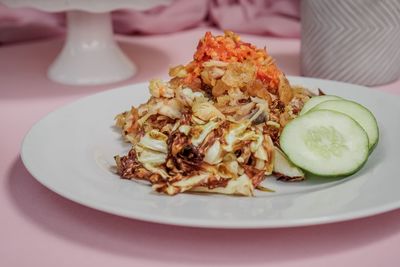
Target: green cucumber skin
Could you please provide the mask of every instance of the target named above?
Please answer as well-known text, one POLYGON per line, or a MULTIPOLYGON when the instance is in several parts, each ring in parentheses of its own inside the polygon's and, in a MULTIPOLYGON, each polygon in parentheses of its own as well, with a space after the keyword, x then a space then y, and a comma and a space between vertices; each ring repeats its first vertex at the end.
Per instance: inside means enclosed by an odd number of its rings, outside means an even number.
POLYGON ((303 115, 304 115, 309 112, 316 106, 321 103, 325 102, 326 101, 336 100, 340 100, 344 99, 340 97, 335 95, 323 95, 321 96, 315 96, 306 102, 299 114, 300 116, 303 115), (310 100, 312 99, 325 99, 325 100, 317 104, 313 107, 309 109, 305 110, 305 108, 308 108, 308 105, 314 100, 310 100), (308 104, 307 104, 308 102, 310 103, 308 104), (310 102, 308 101, 312 101, 310 102))
POLYGON ((378 145, 380 138, 380 132, 378 127, 378 136, 376 141, 375 144, 372 145, 369 149, 369 155, 373 154, 372 153, 378 145))
MULTIPOLYGON (((308 168, 306 168, 295 163, 297 161, 292 159, 294 158, 289 155, 292 153, 286 153, 288 152, 284 150, 283 145, 282 138, 284 141, 285 137, 285 130, 286 126, 288 126, 296 119, 294 119, 286 125, 281 134, 280 138, 281 148, 288 158, 293 164, 306 172, 320 177, 333 178, 342 178, 347 177, 354 174, 360 170, 366 163, 368 159, 369 154, 365 157, 364 161, 361 163, 356 167, 348 172, 342 173, 323 174, 313 171, 308 168)), ((358 122, 357 122, 349 116, 341 112, 331 110, 327 110, 327 111, 344 115, 346 116, 362 129, 363 129, 359 124, 358 122)), ((365 147, 369 153, 371 151, 368 148, 368 141, 365 147)), ((311 113, 311 110, 306 113, 308 114, 311 113)), ((318 111, 316 109, 313 113, 318 111)), ((301 117, 305 116, 306 115, 302 115, 301 117)), ((367 134, 365 133, 365 134, 367 138, 367 134)))
MULTIPOLYGON (((327 102, 340 101, 345 101, 353 104, 357 106, 366 111, 371 115, 371 118, 373 118, 374 123, 376 127, 377 132, 377 136, 375 140, 371 143, 369 145, 370 155, 376 146, 379 141, 380 132, 379 130, 378 123, 374 115, 369 109, 362 105, 354 101, 348 100, 343 100, 345 99, 341 100, 331 100, 325 101, 327 102)), ((317 105, 308 111, 307 113, 319 110, 330 110, 329 108, 323 108, 323 105, 320 104, 326 103, 325 102, 321 102, 321 103, 317 105)), ((351 117, 351 116, 345 113, 338 110, 332 110, 333 111, 340 112, 347 115, 351 117)))
POLYGON ((365 160, 360 166, 353 171, 353 170, 347 173, 341 174, 322 174, 305 169, 293 163, 292 158, 291 160, 290 156, 287 156, 290 161, 296 166, 304 171, 306 175, 305 177, 307 178, 307 174, 310 174, 325 178, 345 178, 350 176, 356 173, 362 169, 368 160, 368 156, 365 160))
MULTIPOLYGON (((310 174, 315 175, 319 177, 326 178, 332 178, 339 179, 348 177, 356 173, 362 169, 367 162, 368 160, 368 156, 365 161, 358 167, 360 168, 354 169, 356 170, 344 174, 340 174, 336 175, 337 174, 328 175, 324 174, 320 174, 306 170, 303 169, 303 170, 306 174, 306 178, 307 178, 307 174, 310 174)), ((297 164, 296 166, 298 167, 297 164)))

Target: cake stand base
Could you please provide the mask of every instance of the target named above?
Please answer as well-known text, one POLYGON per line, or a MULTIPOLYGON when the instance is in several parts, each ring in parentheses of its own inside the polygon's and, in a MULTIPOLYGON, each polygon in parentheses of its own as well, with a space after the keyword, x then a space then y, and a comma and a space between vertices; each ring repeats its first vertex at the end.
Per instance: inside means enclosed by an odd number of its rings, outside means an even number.
POLYGON ((52 80, 61 83, 75 85, 92 85, 110 83, 124 80, 135 74, 136 68, 134 64, 126 57, 117 44, 113 37, 113 33, 110 13, 92 13, 81 11, 67 11, 67 37, 63 49, 51 66, 48 71, 48 77, 52 80))

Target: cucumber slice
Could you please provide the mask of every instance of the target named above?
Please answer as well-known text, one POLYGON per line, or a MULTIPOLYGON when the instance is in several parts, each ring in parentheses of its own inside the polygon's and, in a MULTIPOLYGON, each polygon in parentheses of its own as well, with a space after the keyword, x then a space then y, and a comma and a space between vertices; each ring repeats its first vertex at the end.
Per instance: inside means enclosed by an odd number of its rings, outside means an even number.
POLYGON ((341 112, 349 116, 359 123, 366 132, 368 136, 369 142, 369 149, 371 150, 376 144, 379 138, 379 131, 378 127, 377 122, 374 116, 368 109, 361 105, 355 102, 346 100, 331 100, 319 104, 313 108, 310 112, 317 110, 331 110, 341 112))
POLYGON ((304 115, 306 113, 314 107, 319 104, 326 101, 333 100, 341 100, 342 98, 332 95, 323 95, 321 96, 317 96, 313 97, 307 101, 300 112, 300 115, 304 115))
POLYGON ((296 118, 287 124, 283 130, 280 139, 281 148, 288 157, 290 161, 299 167, 311 173, 321 176, 343 176, 352 174, 359 170, 367 160, 369 153, 368 145, 369 143, 367 134, 359 124, 349 116, 339 112, 328 110, 317 110, 296 118))

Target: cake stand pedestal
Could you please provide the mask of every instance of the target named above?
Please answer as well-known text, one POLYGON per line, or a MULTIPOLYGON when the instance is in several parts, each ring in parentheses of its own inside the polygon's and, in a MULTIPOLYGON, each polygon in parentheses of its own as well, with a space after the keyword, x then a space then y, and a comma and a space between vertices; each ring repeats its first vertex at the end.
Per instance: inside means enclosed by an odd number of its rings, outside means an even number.
POLYGON ((122 51, 114 39, 110 12, 115 9, 124 8, 131 8, 141 10, 153 7, 162 4, 168 4, 172 0, 152 0, 148 1, 142 0, 131 1, 121 0, 112 1, 100 0, 22 0, 0 0, 5 4, 11 7, 31 7, 51 12, 55 12, 66 11, 67 26, 66 39, 62 50, 55 60, 50 66, 47 74, 50 79, 59 83, 75 85, 93 85, 110 83, 124 80, 132 76, 136 73, 137 69, 135 65, 122 51))
POLYGON ((66 84, 89 85, 109 83, 124 80, 134 75, 136 71, 136 67, 134 63, 128 59, 114 40, 113 35, 110 13, 90 13, 83 11, 67 11, 67 31, 66 40, 63 49, 56 59, 51 65, 48 71, 48 77, 52 80, 66 84))

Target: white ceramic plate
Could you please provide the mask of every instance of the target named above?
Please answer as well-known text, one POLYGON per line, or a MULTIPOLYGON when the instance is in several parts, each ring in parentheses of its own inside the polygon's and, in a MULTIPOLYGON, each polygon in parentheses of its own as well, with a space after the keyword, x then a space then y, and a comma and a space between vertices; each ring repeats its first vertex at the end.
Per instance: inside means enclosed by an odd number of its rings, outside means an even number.
POLYGON ((399 174, 400 152, 400 110, 399 97, 386 94, 360 86, 323 80, 294 77, 290 77, 292 84, 302 85, 312 89, 321 88, 327 93, 354 100, 368 107, 376 115, 380 129, 380 140, 365 166, 355 175, 340 180, 315 178, 301 183, 289 183, 279 182, 272 178, 267 179, 264 184, 269 187, 275 189, 275 193, 257 192, 256 196, 251 198, 220 195, 190 194, 182 194, 172 197, 152 192, 150 187, 141 183, 121 179, 110 171, 114 155, 128 152, 129 145, 123 143, 118 132, 113 126, 114 115, 146 101, 149 95, 146 84, 137 84, 89 96, 49 114, 32 128, 25 138, 21 153, 23 162, 31 174, 43 185, 63 196, 84 205, 110 213, 141 220, 169 224, 199 227, 226 228, 270 228, 320 224, 348 220, 372 215, 395 209, 400 207, 400 178, 399 174))

